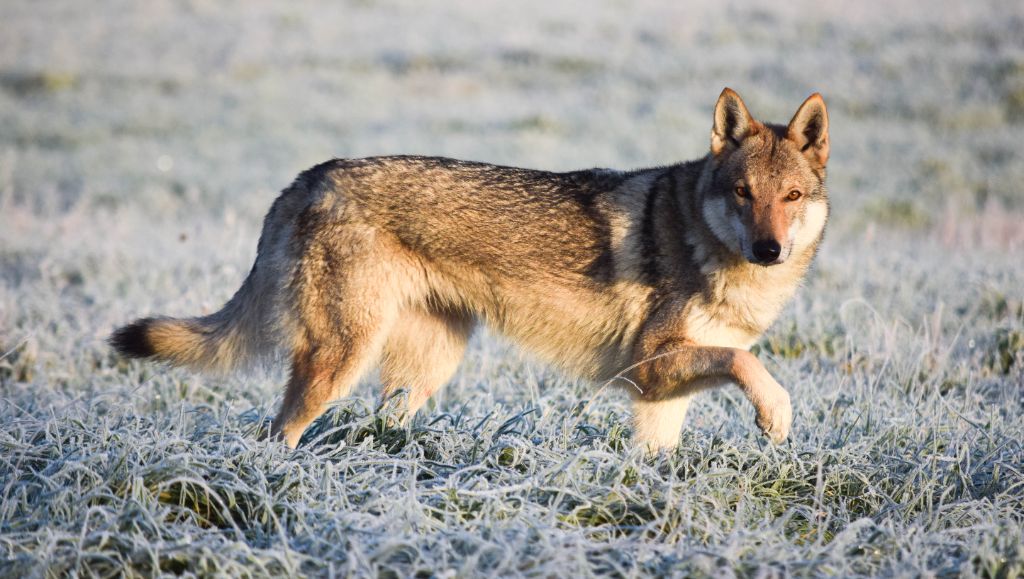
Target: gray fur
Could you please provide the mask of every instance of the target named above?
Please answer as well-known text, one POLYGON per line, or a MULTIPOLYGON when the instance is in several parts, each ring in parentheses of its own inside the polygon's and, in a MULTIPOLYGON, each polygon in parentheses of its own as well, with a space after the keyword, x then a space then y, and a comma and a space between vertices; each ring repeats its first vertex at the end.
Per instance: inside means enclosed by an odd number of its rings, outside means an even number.
MULTIPOLYGON (((669 166, 625 172, 602 169, 557 173, 430 157, 399 156, 329 161, 302 173, 274 203, 265 220, 255 265, 242 287, 219 313, 189 320, 158 319, 140 322, 145 331, 124 334, 144 337, 156 358, 204 369, 226 369, 276 347, 291 355, 292 373, 274 431, 294 447, 304 428, 373 366, 381 364, 386 393, 408 387, 410 416, 455 370, 475 321, 482 322, 562 369, 598 382, 625 378, 638 402, 637 437, 653 448, 673 445, 690 396, 700 389, 731 381, 738 383, 758 409, 759 425, 777 441, 789 431, 789 397, 746 349, 771 324, 804 275, 820 241, 827 210, 821 130, 828 130, 821 97, 811 97, 789 128, 763 125, 749 117, 739 97, 726 89, 716 110, 711 153, 702 159, 669 166), (751 238, 774 234, 786 253, 771 267, 750 263, 751 238), (736 179, 758 190, 748 199, 733 198, 736 179), (795 187, 808 192, 791 204, 781 196, 795 187)), ((118 346, 126 355, 150 351, 118 346)))

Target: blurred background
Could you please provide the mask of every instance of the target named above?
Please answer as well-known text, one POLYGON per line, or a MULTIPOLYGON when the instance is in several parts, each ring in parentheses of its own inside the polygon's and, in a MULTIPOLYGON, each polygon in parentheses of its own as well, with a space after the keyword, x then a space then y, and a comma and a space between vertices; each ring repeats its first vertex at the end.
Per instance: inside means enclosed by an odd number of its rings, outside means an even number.
MULTIPOLYGON (((805 96, 820 90, 829 105, 834 149, 830 177, 839 224, 925 230, 978 213, 990 205, 1019 211, 1024 174, 1018 130, 1024 121, 1024 17, 1017 2, 861 2, 854 5, 813 2, 518 2, 355 0, 327 2, 201 1, 101 2, 5 0, 0 10, 0 173, 4 202, 44 210, 86 206, 145 205, 158 220, 178 211, 258 211, 299 171, 328 158, 400 153, 440 155, 557 170, 597 166, 625 168, 671 163, 705 154, 713 104, 724 85, 738 90, 759 118, 785 123, 805 96)), ((999 231, 993 242, 1019 241, 1019 231, 999 231)))
POLYGON ((372 0, 266 2, 261 0, 0 0, 0 488, 0 575, 183 572, 277 575, 338 565, 339 574, 521 574, 787 575, 1015 576, 1024 566, 1024 474, 1024 145, 1024 10, 1019 0, 787 2, 372 0), (189 315, 216 310, 237 288, 254 257, 262 218, 276 195, 303 169, 333 157, 409 154, 436 155, 553 170, 669 164, 706 155, 714 102, 725 85, 737 90, 758 119, 786 123, 808 94, 822 92, 830 112, 832 221, 819 257, 803 289, 755 350, 794 397, 795 427, 790 446, 767 450, 756 435, 751 408, 735 388, 708 393, 692 407, 678 453, 654 462, 628 450, 628 398, 620 392, 576 381, 517 356, 508 344, 480 332, 458 374, 408 433, 381 430, 373 415, 374 393, 365 387, 311 431, 315 435, 338 422, 355 425, 293 454, 253 439, 253 424, 273 411, 284 378, 279 371, 224 379, 119 360, 103 341, 114 326, 147 314, 189 315))
POLYGON ((1016 2, 864 2, 854 5, 801 1, 781 3, 701 2, 423 2, 392 0, 269 3, 257 1, 45 2, 6 0, 0 7, 0 340, 8 373, 78 376, 55 390, 102 390, 84 369, 111 362, 102 340, 113 326, 138 315, 159 312, 175 315, 213 311, 235 290, 253 258, 261 220, 274 197, 299 171, 327 159, 401 153, 446 156, 559 171, 596 166, 635 168, 698 158, 707 152, 713 104, 725 85, 740 92, 757 118, 786 123, 806 96, 820 90, 828 104, 831 122, 830 185, 834 216, 810 287, 783 318, 791 331, 841 337, 849 331, 836 313, 846 302, 863 300, 887 319, 930 324, 954 337, 967 325, 979 336, 955 342, 966 361, 980 359, 974 345, 1005 345, 1011 359, 1024 341, 1021 319, 1024 157, 1019 133, 1024 125, 1024 12, 1016 2))
MULTIPOLYGON (((786 123, 806 96, 819 90, 830 108, 832 152, 828 171, 834 219, 809 284, 766 340, 798 343, 797 354, 839 339, 849 339, 863 313, 844 319, 843 307, 862 302, 882 318, 948 337, 958 371, 1024 352, 1024 261, 1024 148, 1024 10, 1015 2, 862 2, 855 5, 813 2, 517 2, 362 0, 323 2, 202 1, 102 2, 5 0, 0 7, 0 346, 0 376, 42 379, 40 399, 125 388, 116 379, 98 382, 92 371, 115 362, 103 341, 111 328, 141 314, 213 312, 234 292, 252 262, 262 218, 273 199, 299 172, 326 159, 401 153, 435 155, 554 170, 594 167, 633 168, 678 162, 706 155, 714 102, 725 85, 739 91, 757 118, 786 123)), ((279 375, 241 390, 215 382, 208 396, 267 406, 278 392, 279 375)), ((463 382, 466 388, 486 390, 495 368, 468 365, 480 374, 463 382)), ((132 396, 140 410, 154 402, 132 396)))

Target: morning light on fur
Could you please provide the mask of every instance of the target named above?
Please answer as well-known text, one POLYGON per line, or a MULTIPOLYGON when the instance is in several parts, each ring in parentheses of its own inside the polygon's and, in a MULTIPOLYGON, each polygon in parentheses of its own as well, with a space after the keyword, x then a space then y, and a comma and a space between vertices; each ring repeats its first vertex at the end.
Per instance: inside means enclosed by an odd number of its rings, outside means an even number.
POLYGON ((1024 577, 1024 41, 1020 1, 696 2, 339 0, 331 3, 4 1, 0 13, 0 577, 1024 577))
POLYGON ((829 154, 828 115, 820 94, 809 96, 787 125, 764 124, 751 116, 739 95, 726 87, 714 107, 710 152, 702 159, 659 168, 625 171, 597 169, 556 173, 434 157, 380 157, 326 162, 303 173, 274 203, 264 221, 256 261, 242 287, 219 313, 189 319, 145 318, 117 330, 109 341, 122 355, 199 368, 227 369, 242 364, 253 349, 281 349, 292 364, 281 408, 272 424, 271 435, 296 448, 305 429, 375 366, 380 366, 384 398, 407 389, 403 418, 408 421, 455 372, 475 325, 482 323, 567 372, 597 383, 623 378, 635 400, 634 439, 651 451, 676 447, 690 398, 702 390, 735 382, 756 409, 758 427, 776 444, 787 438, 793 418, 789 394, 748 350, 774 321, 805 275, 824 233, 828 210, 825 170, 829 154))

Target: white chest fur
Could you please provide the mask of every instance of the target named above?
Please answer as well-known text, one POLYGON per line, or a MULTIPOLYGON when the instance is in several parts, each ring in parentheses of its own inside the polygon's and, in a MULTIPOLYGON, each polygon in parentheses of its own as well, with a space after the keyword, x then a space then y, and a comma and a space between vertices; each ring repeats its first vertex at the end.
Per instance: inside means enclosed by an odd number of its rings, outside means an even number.
MULTIPOLYGON (((684 310, 684 325, 687 338, 704 345, 748 349, 775 320, 801 283, 827 220, 828 208, 824 201, 809 204, 802 217, 796 220, 790 232, 791 255, 784 264, 766 267, 744 263, 726 267, 710 256, 698 251, 697 257, 705 262, 700 270, 708 284, 708 291, 697 297, 684 310)), ((694 247, 700 249, 700 244, 694 243, 694 247)))
POLYGON ((711 272, 707 277, 710 284, 710 291, 695 300, 684 309, 684 325, 687 338, 703 345, 748 349, 775 320, 800 283, 804 268, 794 264, 787 263, 768 268, 759 266, 742 266, 737 269, 711 272))

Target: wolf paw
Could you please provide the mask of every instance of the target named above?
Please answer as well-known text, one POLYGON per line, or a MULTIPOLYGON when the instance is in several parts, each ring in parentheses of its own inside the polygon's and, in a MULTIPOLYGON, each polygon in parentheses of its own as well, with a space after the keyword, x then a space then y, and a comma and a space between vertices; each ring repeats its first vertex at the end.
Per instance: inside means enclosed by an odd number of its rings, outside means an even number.
POLYGON ((787 438, 792 424, 792 407, 790 397, 787 391, 780 386, 776 386, 758 402, 756 424, 774 444, 779 444, 787 438))

